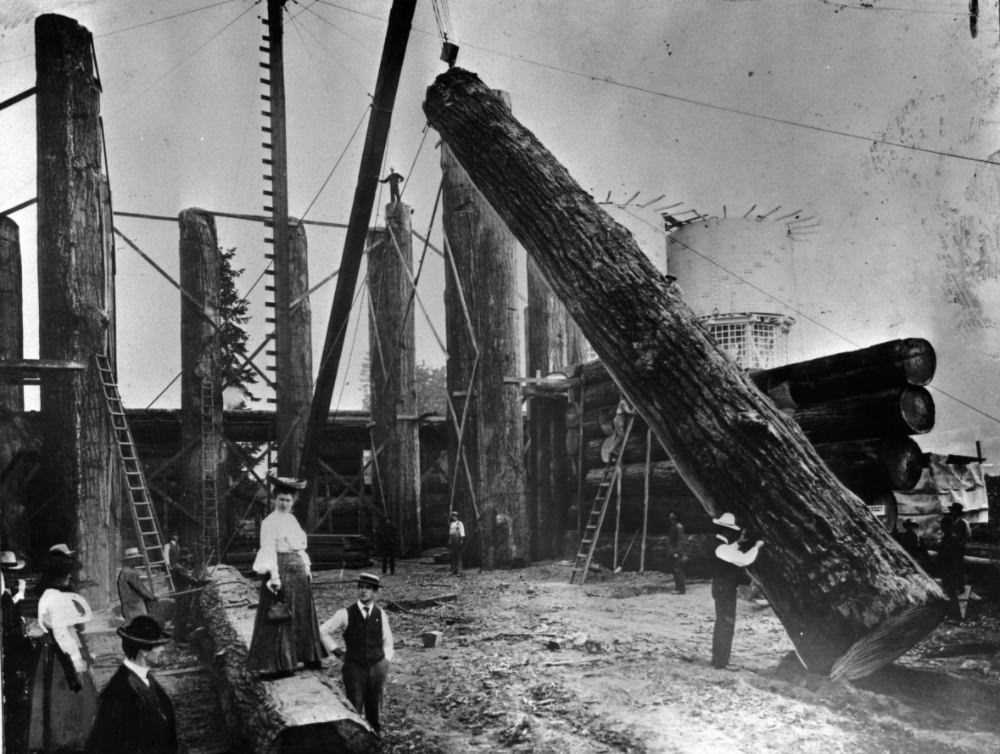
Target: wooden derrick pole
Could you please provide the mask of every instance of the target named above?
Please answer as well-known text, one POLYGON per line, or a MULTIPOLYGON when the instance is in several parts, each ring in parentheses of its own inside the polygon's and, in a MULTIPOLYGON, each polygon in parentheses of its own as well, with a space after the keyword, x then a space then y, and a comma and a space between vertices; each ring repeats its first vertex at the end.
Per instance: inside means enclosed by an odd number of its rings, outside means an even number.
MULTIPOLYGON (((113 279, 113 261, 109 256, 108 194, 104 183, 100 125, 100 87, 95 75, 92 34, 71 19, 49 14, 36 18, 37 128, 39 339, 39 358, 93 363, 94 356, 113 347, 114 297, 110 284, 113 279)), ((47 371, 41 375, 41 408, 47 430, 43 455, 48 468, 52 499, 48 504, 42 531, 35 531, 34 540, 43 547, 62 540, 77 549, 83 568, 82 580, 93 585, 85 590, 93 608, 109 605, 112 579, 118 563, 121 478, 111 426, 94 367, 90 369, 47 371)))
MULTIPOLYGON (((5 359, 19 360, 23 358, 22 268, 18 225, 11 217, 0 217, 0 360, 5 359)), ((19 412, 24 410, 23 390, 21 378, 0 378, 0 403, 10 411, 19 412)))
POLYGON ((454 67, 429 86, 424 108, 430 122, 490 204, 525 247, 600 357, 674 460, 683 477, 709 513, 732 512, 743 526, 760 532, 767 545, 752 570, 808 669, 846 678, 861 677, 904 653, 938 624, 944 614, 944 596, 939 586, 917 566, 854 495, 840 485, 791 420, 776 409, 714 344, 671 281, 656 270, 628 232, 609 218, 556 160, 473 73, 454 67))
POLYGON ((279 297, 276 289, 275 304, 276 333, 283 334, 285 346, 276 341, 276 372, 278 388, 276 392, 275 430, 279 474, 293 476, 297 473, 304 441, 312 396, 312 324, 309 294, 308 247, 305 225, 292 218, 288 224, 287 262, 283 276, 276 271, 275 281, 277 289, 284 289, 286 293, 279 297))
POLYGON ((504 377, 518 373, 514 256, 514 239, 448 149, 443 146, 441 160, 443 175, 443 223, 453 265, 447 267, 445 295, 447 346, 447 383, 460 417, 467 414, 462 445, 472 477, 471 484, 460 456, 455 424, 449 424, 449 459, 456 501, 467 527, 472 521, 470 559, 487 569, 507 566, 517 558, 529 557, 529 538, 522 473, 523 439, 519 387, 504 384, 504 377))
POLYGON ((371 233, 368 251, 368 281, 371 306, 369 313, 369 378, 371 401, 373 452, 380 448, 377 466, 381 483, 372 484, 376 507, 384 510, 397 525, 403 554, 412 554, 420 549, 418 444, 416 415, 414 309, 409 304, 412 256, 411 208, 399 200, 385 206, 387 228, 371 233))
MULTIPOLYGON (((535 396, 528 401, 528 435, 531 443, 526 458, 528 469, 527 502, 528 518, 532 532, 532 559, 546 559, 554 557, 568 523, 567 516, 571 504, 570 489, 566 482, 565 416, 566 405, 564 396, 543 397, 535 396)), ((528 259, 527 268, 526 373, 537 377, 563 370, 570 365, 578 363, 582 356, 582 336, 533 263, 528 259)))
MULTIPOLYGON (((204 521, 206 478, 221 493, 221 486, 215 482, 225 479, 225 444, 221 441, 223 416, 219 297, 220 259, 214 216, 201 209, 185 209, 179 215, 180 236, 181 334, 181 447, 189 448, 179 463, 181 471, 181 504, 189 510, 198 512, 199 521, 204 521), (211 431, 203 435, 203 416, 211 411, 211 431), (215 459, 215 464, 203 464, 207 447, 208 456, 215 459), (211 399, 211 406, 205 406, 205 399, 211 399)), ((193 548, 199 561, 209 557, 214 546, 203 542, 204 531, 201 526, 185 520, 180 531, 181 540, 193 548)))
POLYGON ((393 110, 416 0, 394 0, 390 13, 373 97, 372 110, 367 129, 349 223, 345 238, 328 326, 316 379, 302 451, 300 476, 308 481, 310 486, 297 508, 296 515, 305 522, 314 517, 315 480, 319 461, 319 447, 330 409, 361 262, 364 250, 393 110))
POLYGON ((645 448, 646 452, 643 496, 642 542, 641 543, 639 572, 642 573, 645 569, 645 563, 646 543, 648 527, 650 492, 650 469, 651 451, 653 438, 651 430, 647 429, 645 436, 645 448))

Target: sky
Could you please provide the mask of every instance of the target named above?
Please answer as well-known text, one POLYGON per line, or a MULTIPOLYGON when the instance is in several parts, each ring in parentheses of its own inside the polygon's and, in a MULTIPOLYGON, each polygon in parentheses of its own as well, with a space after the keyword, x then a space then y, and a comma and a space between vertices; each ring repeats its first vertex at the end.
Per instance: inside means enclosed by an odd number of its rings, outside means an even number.
MULTIPOLYGON (((449 37, 460 46, 458 64, 510 95, 514 113, 596 198, 612 200, 607 207, 655 261, 662 264, 664 244, 656 209, 672 203, 707 214, 739 216, 751 209, 815 214, 819 226, 793 249, 797 292, 779 303, 794 316, 790 357, 799 360, 905 337, 927 337, 938 351, 938 370, 932 385, 938 426, 918 441, 925 451, 972 454, 978 439, 988 459, 1000 459, 1000 412, 996 376, 1000 347, 1000 266, 998 96, 998 14, 984 14, 972 39, 965 0, 874 0, 864 5, 817 0, 549 1, 465 0, 446 5, 449 37)), ((56 11, 76 19, 95 35, 114 210, 175 217, 185 207, 258 215, 263 208, 260 47, 265 6, 246 0, 14 0, 0 7, 0 77, 4 99, 34 85, 33 16, 56 11)), ((353 194, 366 121, 390 5, 389 0, 301 0, 287 5, 285 27, 290 213, 311 220, 346 222, 353 194)), ((179 370, 179 293, 124 243, 116 242, 120 386, 126 405, 170 407, 179 403, 177 383, 160 395, 179 370)), ((419 0, 386 153, 386 164, 406 176, 403 199, 414 208, 413 228, 440 247, 440 217, 430 216, 440 178, 438 136, 427 130, 421 107, 426 87, 444 70, 433 4, 419 0)), ((34 197, 34 111, 31 99, 0 111, 0 209, 34 197)), ((442 261, 430 251, 420 288, 417 318, 418 361, 445 363, 442 261)), ((359 408, 365 388, 360 363, 367 347, 366 300, 361 296, 349 329, 333 408, 359 408)), ((117 217, 114 225, 177 279, 178 240, 175 223, 117 217)), ((244 291, 260 276, 264 263, 263 227, 241 221, 218 219, 219 243, 237 249, 244 291)), ((16 213, 24 253, 26 357, 37 356, 34 207, 16 213)), ((338 269, 344 232, 308 226, 311 280, 318 281, 338 269)), ((314 353, 322 348, 333 294, 332 282, 312 295, 314 353)), ((265 335, 264 283, 251 291, 251 348, 265 335)))

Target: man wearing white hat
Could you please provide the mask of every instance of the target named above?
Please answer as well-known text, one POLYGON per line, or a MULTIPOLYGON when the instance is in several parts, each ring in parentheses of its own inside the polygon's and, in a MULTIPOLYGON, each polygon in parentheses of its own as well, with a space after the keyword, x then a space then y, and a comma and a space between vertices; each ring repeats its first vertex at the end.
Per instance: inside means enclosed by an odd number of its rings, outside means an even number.
POLYGON ((2 672, 1 676, 3 695, 3 724, 5 751, 16 752, 23 751, 28 705, 29 676, 31 668, 32 646, 27 634, 20 604, 25 595, 26 585, 24 579, 13 579, 9 590, 4 575, 13 577, 26 563, 12 551, 3 551, 0 555, 0 590, 0 617, 2 621, 2 672))
POLYGON ((380 579, 375 575, 362 572, 357 582, 358 600, 346 608, 337 611, 334 616, 320 627, 320 637, 328 652, 343 660, 342 673, 346 695, 359 714, 363 713, 376 734, 380 734, 379 715, 383 690, 390 663, 394 657, 394 643, 387 616, 375 604, 375 596, 380 586, 380 579), (343 649, 338 640, 342 639, 343 649))
POLYGON ((712 577, 712 594, 715 604, 716 617, 713 634, 712 659, 713 668, 723 669, 729 664, 735 625, 738 585, 751 583, 745 568, 755 561, 764 541, 758 540, 748 548, 740 547, 743 542, 743 530, 737 524, 734 515, 727 512, 712 520, 716 533, 709 560, 712 577))

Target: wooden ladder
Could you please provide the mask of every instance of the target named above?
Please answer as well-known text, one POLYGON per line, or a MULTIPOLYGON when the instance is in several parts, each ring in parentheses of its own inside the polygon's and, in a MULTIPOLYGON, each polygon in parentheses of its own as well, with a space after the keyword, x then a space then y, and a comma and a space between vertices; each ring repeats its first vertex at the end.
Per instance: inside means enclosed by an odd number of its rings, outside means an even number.
POLYGON ((162 541, 154 509, 142 467, 138 457, 109 358, 104 355, 95 355, 96 364, 116 440, 116 444, 124 473, 133 522, 151 591, 156 594, 156 581, 154 577, 154 568, 161 568, 165 572, 169 590, 173 592, 173 583, 165 562, 162 541))
POLYGON ((217 450, 214 423, 215 403, 215 390, 213 381, 202 379, 201 384, 201 450, 202 472, 202 534, 204 563, 210 563, 213 556, 218 556, 220 552, 220 538, 217 487, 217 450))
POLYGON ((607 509, 614 490, 614 484, 621 472, 625 446, 631 432, 636 416, 634 412, 629 413, 627 423, 621 440, 611 452, 598 487, 591 512, 580 541, 580 545, 569 580, 572 585, 578 573, 580 575, 579 584, 584 584, 595 551, 607 509))

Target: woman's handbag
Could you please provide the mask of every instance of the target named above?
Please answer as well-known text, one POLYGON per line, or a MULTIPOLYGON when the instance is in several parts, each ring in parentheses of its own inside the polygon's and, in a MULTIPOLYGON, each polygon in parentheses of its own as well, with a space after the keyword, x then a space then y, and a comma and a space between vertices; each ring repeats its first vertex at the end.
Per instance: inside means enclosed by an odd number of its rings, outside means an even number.
POLYGON ((285 622, 291 620, 291 614, 287 605, 283 600, 281 593, 279 592, 276 601, 271 604, 267 610, 266 616, 269 621, 275 623, 285 622))

